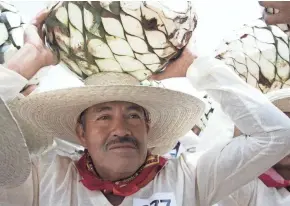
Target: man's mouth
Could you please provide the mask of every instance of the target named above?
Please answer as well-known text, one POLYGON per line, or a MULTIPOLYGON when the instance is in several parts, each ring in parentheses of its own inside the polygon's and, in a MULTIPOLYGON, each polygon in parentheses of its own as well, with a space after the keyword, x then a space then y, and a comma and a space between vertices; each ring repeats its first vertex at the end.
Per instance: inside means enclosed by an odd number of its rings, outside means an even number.
POLYGON ((115 144, 114 144, 110 146, 109 146, 108 150, 121 149, 137 149, 135 145, 130 143, 117 143, 115 144))

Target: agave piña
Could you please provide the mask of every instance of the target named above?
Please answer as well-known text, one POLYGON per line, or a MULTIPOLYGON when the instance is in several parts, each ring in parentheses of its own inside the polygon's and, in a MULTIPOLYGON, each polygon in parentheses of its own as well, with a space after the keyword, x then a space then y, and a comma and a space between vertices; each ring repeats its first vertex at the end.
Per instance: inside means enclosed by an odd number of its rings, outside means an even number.
POLYGON ((267 25, 263 20, 259 19, 257 20, 245 25, 240 29, 236 31, 234 35, 230 38, 225 39, 222 45, 217 51, 217 57, 223 61, 228 65, 246 82, 264 93, 271 91, 289 87, 290 85, 290 70, 289 59, 290 55, 289 48, 289 38, 287 34, 282 31, 279 27, 274 25, 272 26, 267 25))
POLYGON ((147 79, 151 74, 162 70, 169 61, 177 57, 188 42, 196 25, 196 16, 190 1, 181 1, 177 4, 171 1, 110 1, 72 2, 61 2, 51 7, 51 12, 45 23, 47 34, 47 43, 63 62, 75 73, 82 79, 99 72, 124 72, 132 75, 141 81, 147 79))

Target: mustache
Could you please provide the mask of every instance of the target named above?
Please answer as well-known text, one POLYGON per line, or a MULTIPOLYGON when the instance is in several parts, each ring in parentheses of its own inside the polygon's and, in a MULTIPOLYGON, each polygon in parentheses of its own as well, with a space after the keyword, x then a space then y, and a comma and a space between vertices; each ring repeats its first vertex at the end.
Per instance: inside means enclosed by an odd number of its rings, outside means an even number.
POLYGON ((106 150, 112 145, 120 143, 122 144, 123 143, 130 143, 134 145, 138 150, 139 146, 139 143, 135 137, 133 136, 118 136, 116 137, 112 140, 109 141, 105 143, 104 148, 105 146, 105 150, 106 150))

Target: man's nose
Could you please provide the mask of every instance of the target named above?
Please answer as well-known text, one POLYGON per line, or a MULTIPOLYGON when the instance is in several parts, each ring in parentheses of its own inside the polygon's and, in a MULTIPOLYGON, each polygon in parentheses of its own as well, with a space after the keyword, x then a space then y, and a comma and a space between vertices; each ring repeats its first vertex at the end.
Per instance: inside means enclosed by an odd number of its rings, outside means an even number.
POLYGON ((112 135, 115 136, 121 136, 119 137, 126 136, 131 136, 132 134, 129 128, 128 129, 128 124, 126 122, 123 118, 118 118, 114 119, 114 121, 113 125, 114 125, 112 132, 112 135))

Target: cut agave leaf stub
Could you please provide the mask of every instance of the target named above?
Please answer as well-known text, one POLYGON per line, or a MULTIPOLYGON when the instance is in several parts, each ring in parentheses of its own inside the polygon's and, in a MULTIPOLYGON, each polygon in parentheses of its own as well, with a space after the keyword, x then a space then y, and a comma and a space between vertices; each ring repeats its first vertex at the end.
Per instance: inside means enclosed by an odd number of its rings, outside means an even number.
POLYGON ((96 72, 106 72, 108 71, 129 73, 140 81, 147 79, 154 72, 158 72, 174 57, 179 53, 184 46, 189 42, 189 38, 196 27, 196 15, 191 2, 187 0, 177 7, 173 7, 170 2, 148 2, 144 1, 128 2, 111 1, 83 2, 66 1, 50 7, 52 10, 45 23, 45 28, 50 37, 45 39, 56 54, 66 54, 60 55, 60 59, 75 73, 80 77, 84 79, 96 72), (81 63, 86 61, 88 65, 81 63))

